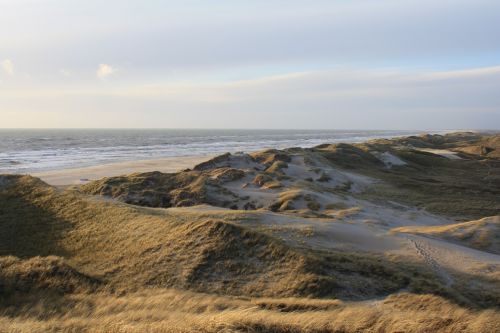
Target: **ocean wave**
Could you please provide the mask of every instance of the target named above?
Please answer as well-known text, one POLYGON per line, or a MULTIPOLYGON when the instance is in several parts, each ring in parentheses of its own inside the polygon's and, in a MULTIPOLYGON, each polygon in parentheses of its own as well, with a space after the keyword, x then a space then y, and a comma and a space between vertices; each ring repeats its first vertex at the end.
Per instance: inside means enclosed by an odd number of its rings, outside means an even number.
POLYGON ((167 157, 221 154, 227 152, 252 151, 270 148, 303 147, 311 147, 324 143, 334 143, 342 141, 357 142, 375 138, 385 138, 404 135, 417 134, 419 132, 397 131, 332 131, 322 130, 316 131, 266 130, 111 130, 35 131, 17 131, 0 132, 0 172, 23 173, 88 166, 121 161, 167 157))

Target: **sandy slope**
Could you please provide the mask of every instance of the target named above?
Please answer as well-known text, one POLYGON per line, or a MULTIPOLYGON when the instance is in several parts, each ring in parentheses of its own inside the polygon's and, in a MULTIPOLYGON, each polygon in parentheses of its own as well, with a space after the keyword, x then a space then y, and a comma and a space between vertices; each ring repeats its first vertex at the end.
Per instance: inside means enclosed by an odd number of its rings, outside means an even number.
POLYGON ((448 283, 454 282, 449 272, 460 272, 472 275, 488 275, 500 271, 500 256, 495 254, 488 253, 452 243, 446 241, 419 236, 409 235, 408 239, 416 248, 418 254, 430 265, 445 276, 447 276, 448 283))
POLYGON ((425 227, 419 226, 411 226, 395 228, 393 232, 400 232, 418 235, 422 235, 445 240, 461 245, 477 249, 483 251, 496 254, 500 254, 500 216, 484 217, 478 220, 450 224, 439 226, 429 226, 425 227))
MULTIPOLYGON (((488 253, 438 239, 400 233, 394 233, 390 227, 367 222, 364 215, 351 216, 346 220, 341 220, 330 218, 305 218, 287 214, 262 211, 256 212, 236 212, 206 205, 193 207, 177 208, 170 208, 166 210, 179 215, 190 214, 205 214, 212 216, 219 214, 232 214, 236 222, 242 225, 263 231, 281 239, 293 246, 306 247, 314 249, 378 253, 386 255, 399 255, 422 261, 441 276, 446 284, 452 284, 454 280, 453 274, 460 273, 476 276, 490 277, 500 271, 500 255, 488 253)), ((433 215, 422 211, 422 217, 414 216, 413 220, 402 220, 398 223, 417 225, 428 222, 433 215)), ((443 223, 443 218, 435 217, 435 222, 443 223)), ((390 212, 388 208, 378 207, 378 210, 383 209, 390 212)))
MULTIPOLYGON (((184 208, 168 208, 167 211, 180 216, 187 214, 205 214, 213 217, 233 215, 235 223, 267 233, 284 241, 292 246, 325 251, 349 251, 403 256, 423 262, 442 277, 446 285, 453 283, 455 274, 490 277, 499 272, 500 256, 470 248, 470 243, 460 243, 448 237, 435 237, 433 229, 454 230, 462 223, 453 216, 438 215, 412 202, 416 189, 430 207, 440 200, 446 205, 455 198, 443 199, 442 186, 448 186, 450 193, 472 192, 457 199, 463 200, 450 211, 455 214, 455 207, 472 205, 472 199, 478 200, 481 205, 489 206, 491 212, 499 212, 495 208, 498 203, 493 182, 483 185, 484 175, 471 173, 479 170, 488 176, 498 166, 494 160, 479 161, 474 158, 455 158, 456 153, 448 149, 458 141, 463 148, 467 139, 460 135, 402 138, 382 145, 377 142, 358 145, 323 145, 313 149, 270 150, 251 154, 225 154, 196 166, 191 173, 177 175, 182 187, 178 188, 171 180, 164 181, 161 174, 111 178, 82 188, 88 193, 114 196, 125 202, 143 204, 136 199, 149 196, 154 199, 145 203, 154 207, 159 201, 163 207, 178 206, 193 206, 184 208), (384 199, 401 189, 405 189, 396 200, 384 199), (218 207, 245 210, 245 213, 231 213, 218 207), (380 186, 383 190, 371 195, 365 194, 380 186), (420 230, 418 236, 407 234, 413 230, 420 230), (429 192, 434 183, 437 193, 429 192), (408 139, 412 143, 407 147, 403 145, 408 139)), ((490 237, 497 238, 496 230, 490 237)))

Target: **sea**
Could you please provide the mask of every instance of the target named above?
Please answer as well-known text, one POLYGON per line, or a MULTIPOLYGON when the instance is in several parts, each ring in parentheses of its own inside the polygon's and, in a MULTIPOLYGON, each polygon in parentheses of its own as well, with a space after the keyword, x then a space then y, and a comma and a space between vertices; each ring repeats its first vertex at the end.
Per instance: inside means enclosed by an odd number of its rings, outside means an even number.
POLYGON ((418 131, 368 130, 235 130, 223 129, 219 130, 205 129, 0 129, 0 173, 16 173, 21 174, 97 165, 123 161, 142 160, 171 157, 214 155, 229 152, 250 152, 269 148, 312 147, 323 143, 360 142, 376 138, 389 138, 423 133, 418 131))

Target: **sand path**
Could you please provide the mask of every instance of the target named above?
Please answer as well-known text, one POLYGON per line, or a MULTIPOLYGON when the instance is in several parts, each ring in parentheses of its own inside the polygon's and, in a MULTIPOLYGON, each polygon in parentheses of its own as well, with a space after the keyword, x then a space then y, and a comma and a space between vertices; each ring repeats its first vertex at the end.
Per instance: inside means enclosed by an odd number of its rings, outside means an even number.
POLYGON ((489 253, 446 241, 423 236, 411 235, 405 236, 416 252, 443 280, 448 285, 452 284, 454 280, 451 272, 461 273, 471 275, 486 275, 500 270, 500 255, 489 253))
POLYGON ((418 255, 422 257, 425 263, 429 265, 445 283, 446 286, 449 286, 453 284, 454 280, 451 276, 437 261, 434 256, 434 249, 424 242, 420 241, 420 240, 407 237, 408 241, 413 245, 418 255))

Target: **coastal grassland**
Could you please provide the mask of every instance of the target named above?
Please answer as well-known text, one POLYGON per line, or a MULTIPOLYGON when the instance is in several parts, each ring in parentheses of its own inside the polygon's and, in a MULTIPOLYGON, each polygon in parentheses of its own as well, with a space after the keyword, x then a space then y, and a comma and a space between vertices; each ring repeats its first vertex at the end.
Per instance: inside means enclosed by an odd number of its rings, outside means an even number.
POLYGON ((498 253, 499 167, 494 140, 464 134, 453 136, 423 136, 356 144, 323 145, 309 149, 270 150, 253 154, 226 154, 174 175, 155 172, 103 179, 78 188, 58 189, 30 176, 0 175, 0 332, 316 332, 500 332, 500 277, 494 255, 498 253), (461 253, 452 262, 464 267, 445 265, 439 261, 448 258, 430 245, 424 249, 422 244, 431 238, 446 250, 462 245, 461 253), (464 158, 452 160, 420 149, 453 149, 464 158), (429 223, 407 217, 409 212, 422 213, 429 223), (461 259, 483 250, 470 266, 461 259), (396 251, 378 248, 390 240, 396 251), (450 216, 469 221, 454 224, 450 216), (446 216, 436 217, 415 207, 446 216), (389 165, 377 156, 398 162, 389 165), (319 246, 318 240, 326 242, 329 246, 319 246), (482 258, 493 258, 486 264, 482 258))
POLYGON ((497 136, 483 138, 477 135, 463 135, 451 134, 443 136, 437 135, 405 138, 390 140, 376 140, 358 144, 342 144, 317 146, 311 150, 327 159, 334 166, 368 176, 378 181, 365 189, 358 197, 377 202, 390 200, 425 209, 431 212, 464 220, 499 215, 500 211, 500 161, 492 152, 499 151, 497 136), (489 142, 490 153, 486 155, 459 154, 459 159, 451 159, 432 153, 419 150, 419 147, 438 149, 463 149, 477 145, 484 141, 489 142), (380 160, 376 159, 371 152, 388 152, 406 163, 400 166, 384 167, 380 160))
POLYGON ((107 288, 132 290, 145 287, 168 286, 215 292, 258 294, 287 294, 317 292, 321 289, 331 290, 329 279, 311 271, 316 258, 287 247, 267 236, 253 232, 220 219, 196 219, 174 216, 159 210, 149 210, 124 204, 83 197, 77 193, 59 191, 31 177, 4 176, 4 180, 12 183, 0 193, 0 221, 3 228, 12 232, 0 234, 3 254, 24 258, 53 255, 65 258, 68 264, 85 274, 102 281, 107 288))
MULTIPOLYGON (((170 287, 222 294, 267 297, 321 297, 351 299, 366 299, 383 296, 402 289, 412 290, 420 293, 433 292, 453 299, 458 302, 481 304, 481 297, 464 300, 456 291, 446 289, 430 270, 416 263, 405 263, 404 259, 374 254, 336 251, 322 252, 293 247, 268 233, 232 222, 249 218, 249 212, 227 210, 216 213, 172 212, 168 210, 134 206, 95 197, 89 197, 73 191, 60 191, 30 176, 3 176, 3 181, 10 183, 0 191, 0 219, 2 227, 13 232, 0 234, 3 254, 30 261, 34 257, 54 256, 61 258, 59 262, 72 268, 75 276, 84 276, 96 281, 97 290, 112 292, 132 292, 146 288, 170 287)), ((32 275, 21 270, 3 278, 7 281, 14 276, 31 276, 35 285, 52 285, 57 283, 43 282, 58 277, 50 274, 53 270, 47 269, 44 274, 32 275)), ((22 262, 12 268, 32 267, 22 262)), ((55 271, 64 271, 56 265, 55 271)))
MULTIPOLYGON (((421 292, 442 290, 432 273, 394 258, 372 255, 337 252, 320 253, 315 251, 292 247, 269 234, 247 228, 231 221, 248 218, 248 212, 227 210, 211 216, 204 214, 176 213, 161 209, 139 207, 83 195, 70 191, 60 191, 30 176, 1 176, 4 184, 0 193, 0 222, 2 229, 11 231, 0 234, 3 256, 12 256, 25 260, 35 257, 57 256, 64 264, 73 268, 75 272, 96 280, 100 290, 131 292, 144 288, 171 287, 223 294, 274 297, 306 296, 361 299, 383 295, 405 288, 417 288, 421 292)), ((36 275, 34 279, 52 278, 50 268, 46 273, 36 275)), ((20 262, 15 268, 31 267, 20 262)), ((21 270, 18 274, 31 276, 21 270)))
MULTIPOLYGON (((68 276, 70 281, 92 281, 91 287, 100 292, 129 293, 149 288, 177 288, 209 293, 258 297, 304 297, 358 300, 378 298, 401 290, 440 295, 457 303, 471 306, 488 307, 498 303, 498 295, 487 290, 475 293, 445 286, 431 270, 419 263, 395 256, 341 251, 316 251, 312 249, 293 247, 268 233, 244 227, 244 220, 259 220, 259 213, 251 214, 247 211, 224 210, 208 213, 202 210, 180 211, 133 206, 97 197, 89 197, 73 191, 60 191, 30 176, 2 176, 3 185, 0 191, 0 227, 11 232, 0 234, 4 268, 1 282, 4 294, 30 289, 24 285, 43 286, 56 286, 64 280, 61 276, 68 276), (17 277, 22 277, 20 287, 14 283, 17 277), (39 273, 29 272, 36 266, 39 273)), ((74 285, 54 287, 56 294, 78 289, 74 285)))
POLYGON ((50 298, 32 294, 23 299, 11 299, 0 310, 0 332, 175 332, 200 332, 204 333, 227 332, 274 332, 279 333, 302 332, 416 332, 498 332, 500 328, 500 313, 496 310, 473 310, 458 306, 440 297, 432 295, 418 295, 406 293, 392 295, 384 299, 364 302, 344 302, 337 300, 325 300, 294 298, 260 298, 217 296, 169 289, 157 290, 153 289, 122 295, 104 293, 84 294, 73 294, 60 298, 50 298))

